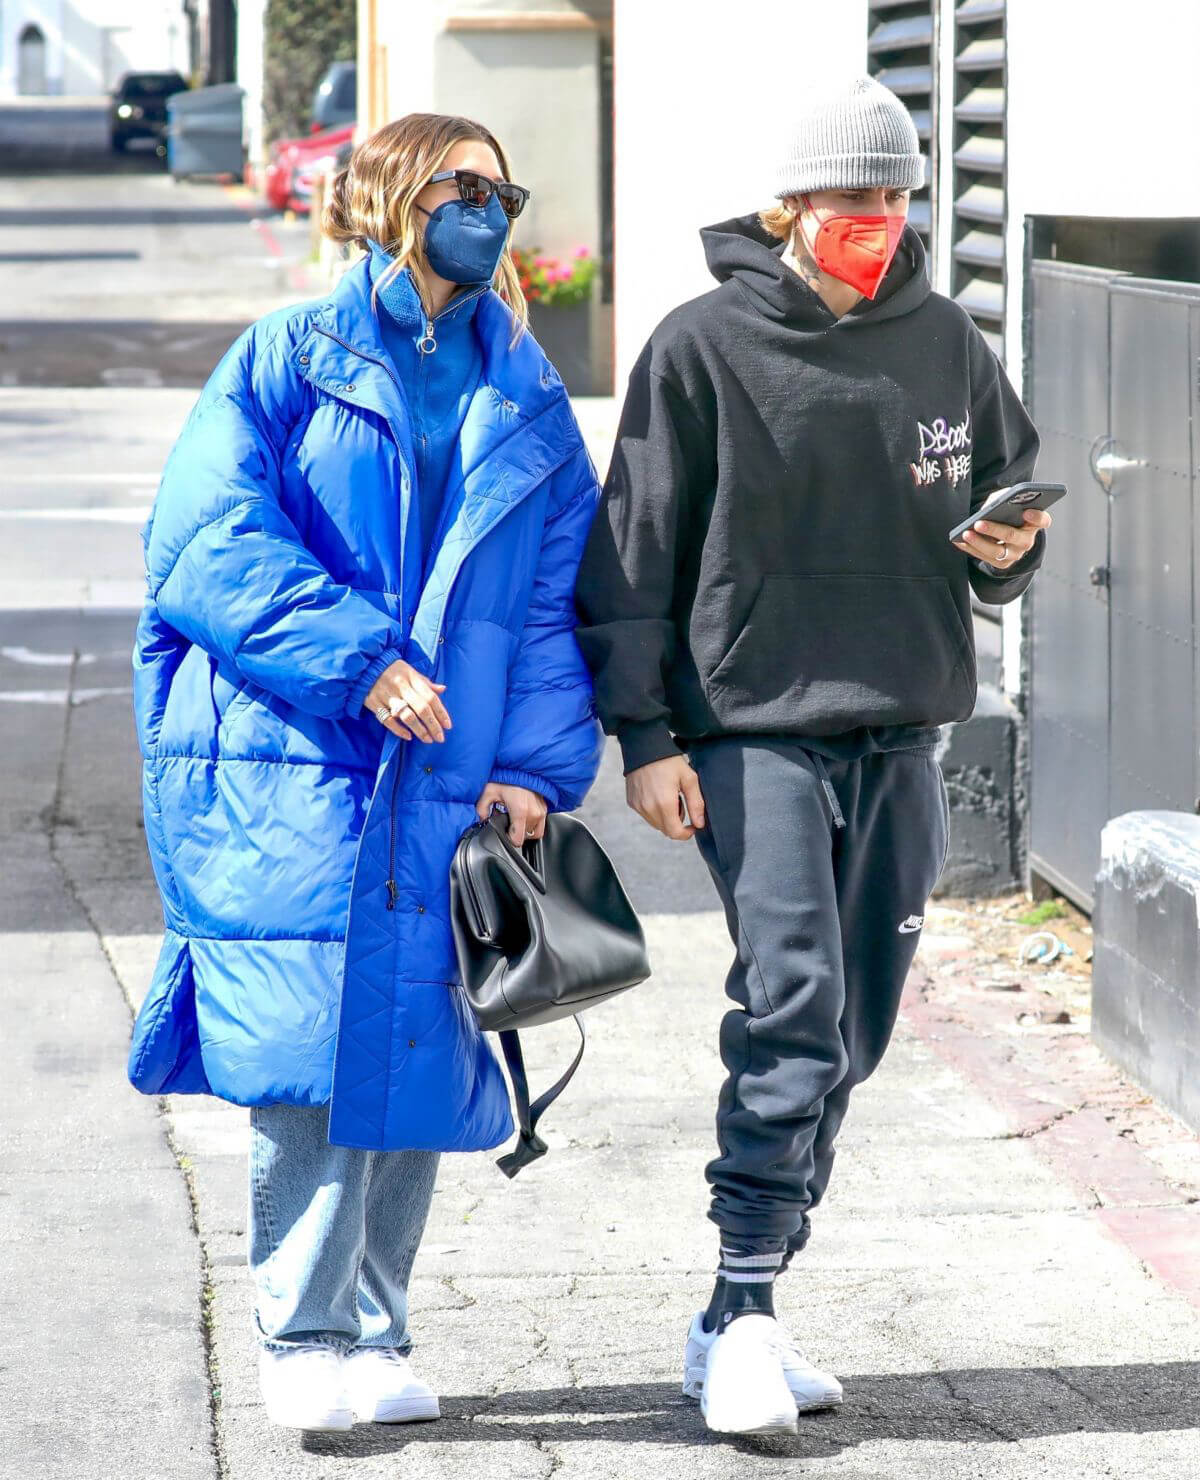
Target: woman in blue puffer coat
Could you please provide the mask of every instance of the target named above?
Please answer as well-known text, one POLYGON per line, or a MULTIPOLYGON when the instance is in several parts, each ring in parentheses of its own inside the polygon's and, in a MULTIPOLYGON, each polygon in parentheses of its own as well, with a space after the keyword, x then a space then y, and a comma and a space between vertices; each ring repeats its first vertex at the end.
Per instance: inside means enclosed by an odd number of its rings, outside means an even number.
POLYGON ((561 381, 524 327, 525 307, 507 241, 526 199, 492 133, 465 118, 412 114, 366 139, 335 183, 324 226, 332 238, 367 249, 327 299, 267 317, 241 337, 218 366, 172 451, 144 538, 148 589, 133 661, 147 833, 167 926, 156 973, 134 1027, 128 1077, 144 1093, 208 1093, 251 1108, 249 1239, 262 1388, 271 1419, 309 1430, 438 1416, 437 1398, 408 1367, 407 1283, 432 1196, 439 1152, 497 1147, 513 1130, 505 1082, 460 990, 449 919, 448 869, 459 835, 494 806, 506 807, 514 840, 540 835, 547 810, 575 809, 597 774, 601 742, 590 682, 573 634, 575 575, 600 491, 561 381))

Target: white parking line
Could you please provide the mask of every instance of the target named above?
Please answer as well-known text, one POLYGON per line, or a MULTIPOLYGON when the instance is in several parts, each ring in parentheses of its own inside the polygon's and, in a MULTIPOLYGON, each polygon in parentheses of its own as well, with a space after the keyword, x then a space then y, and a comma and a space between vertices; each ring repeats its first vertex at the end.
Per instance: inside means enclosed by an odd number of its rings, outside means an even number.
MULTIPOLYGON (((68 697, 67 690, 26 690, 24 691, 0 691, 0 702, 13 702, 55 704, 66 704, 68 697)), ((75 690, 69 697, 73 707, 102 697, 133 694, 131 685, 122 687, 103 687, 75 690)))
POLYGON ((87 520, 133 524, 142 524, 152 508, 151 503, 119 507, 96 507, 0 510, 0 519, 15 519, 30 520, 43 519, 68 521, 87 520))
POLYGON ((55 653, 37 652, 25 646, 2 646, 0 650, 0 656, 16 662, 36 666, 69 666, 74 660, 81 664, 88 664, 96 661, 95 655, 87 653, 76 655, 72 653, 55 653))
POLYGON ((57 483, 94 482, 103 484, 120 485, 128 485, 141 483, 155 485, 160 481, 161 473, 122 473, 114 474, 91 471, 58 471, 56 472, 34 472, 22 473, 17 481, 21 483, 57 483))

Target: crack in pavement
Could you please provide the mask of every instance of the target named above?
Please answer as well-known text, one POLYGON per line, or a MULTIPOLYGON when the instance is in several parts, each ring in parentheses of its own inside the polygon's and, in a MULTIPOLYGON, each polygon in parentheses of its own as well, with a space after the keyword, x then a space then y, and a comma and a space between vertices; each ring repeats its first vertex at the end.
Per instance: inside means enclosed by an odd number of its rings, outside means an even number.
POLYGON ((457 1276, 449 1275, 441 1275, 438 1282, 461 1303, 452 1308, 456 1310, 463 1310, 471 1308, 477 1305, 478 1299, 456 1285, 457 1276))
POLYGON ((1088 1392, 1069 1379, 1061 1369, 1052 1366, 1049 1370, 1052 1377, 1063 1385, 1071 1392, 1083 1399, 1090 1409, 1097 1413, 1107 1416, 1107 1412, 1101 1404, 1088 1392))
POLYGON ((941 1372, 936 1375, 945 1387, 948 1394, 955 1402, 965 1405, 969 1412, 969 1421, 983 1433, 995 1439, 1008 1443, 1016 1443, 1016 1437, 1009 1431, 1002 1428, 978 1409, 974 1401, 969 1395, 958 1391, 949 1373, 941 1372))
POLYGON ((540 1435, 535 1435, 529 1440, 536 1451, 549 1461, 549 1467, 546 1473, 548 1479, 566 1466, 564 1456, 540 1435))
POLYGON ((514 1379, 526 1372, 543 1356, 549 1345, 549 1336, 538 1324, 532 1308, 523 1302, 515 1302, 529 1314, 529 1323, 533 1336, 533 1348, 529 1355, 515 1367, 507 1370, 496 1380, 488 1394, 490 1398, 500 1397, 506 1384, 511 1385, 514 1379))
POLYGON ((1066 1119, 1084 1110, 1096 1108, 1094 1101, 1086 1100, 1064 1108, 1035 1125, 1001 1133, 991 1139, 999 1140, 1030 1139, 1037 1136, 1066 1119))

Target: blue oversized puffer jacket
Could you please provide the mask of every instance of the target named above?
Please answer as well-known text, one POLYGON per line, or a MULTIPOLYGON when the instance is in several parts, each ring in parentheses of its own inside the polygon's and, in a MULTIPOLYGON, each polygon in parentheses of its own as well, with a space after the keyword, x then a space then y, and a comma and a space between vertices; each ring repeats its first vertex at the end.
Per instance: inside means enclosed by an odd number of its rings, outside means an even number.
POLYGON ((133 657, 147 836, 167 925, 155 976, 133 1028, 129 1080, 145 1094, 203 1092, 243 1105, 330 1103, 330 1141, 365 1148, 491 1149, 513 1128, 503 1077, 459 986, 449 920, 448 865, 483 788, 492 778, 539 790, 554 811, 576 808, 596 776, 602 742, 588 673, 574 637, 573 585, 600 491, 561 381, 530 336, 510 348, 512 315, 490 290, 476 309, 485 370, 465 418, 440 526, 423 573, 413 505, 413 446, 405 401, 378 337, 365 261, 348 272, 328 299, 268 317, 247 331, 218 366, 171 453, 144 538, 148 590, 133 657), (442 746, 397 740, 360 706, 375 677, 399 657, 440 683, 454 725, 442 746))

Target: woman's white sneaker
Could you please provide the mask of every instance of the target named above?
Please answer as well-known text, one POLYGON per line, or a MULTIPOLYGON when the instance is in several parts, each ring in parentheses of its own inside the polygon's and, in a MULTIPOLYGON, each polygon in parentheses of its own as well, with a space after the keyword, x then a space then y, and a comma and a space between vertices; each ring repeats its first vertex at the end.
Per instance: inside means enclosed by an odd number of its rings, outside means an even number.
POLYGON ((343 1376, 343 1360, 339 1352, 328 1346, 312 1343, 298 1343, 286 1349, 259 1348, 260 1386, 268 1418, 274 1424, 309 1431, 345 1431, 353 1426, 353 1412, 343 1376))
POLYGON ((392 1348, 359 1347, 351 1350, 344 1359, 345 1379, 355 1417, 360 1422, 395 1423, 436 1420, 441 1416, 437 1394, 414 1375, 408 1358, 392 1348))
MULTIPOLYGON (((792 1337, 776 1322, 784 1377, 800 1412, 814 1411, 840 1405, 843 1400, 842 1386, 833 1375, 811 1366, 804 1360, 792 1337)), ((708 1354, 717 1338, 717 1331, 705 1332, 703 1325, 703 1311, 693 1319, 685 1347, 683 1395, 699 1400, 703 1391, 708 1354)))
POLYGON ((707 1351, 703 1383, 700 1395, 701 1409, 709 1430, 725 1433, 760 1434, 797 1431, 797 1406, 784 1375, 782 1361, 782 1343, 776 1321, 763 1313, 739 1316, 719 1329, 707 1351))

